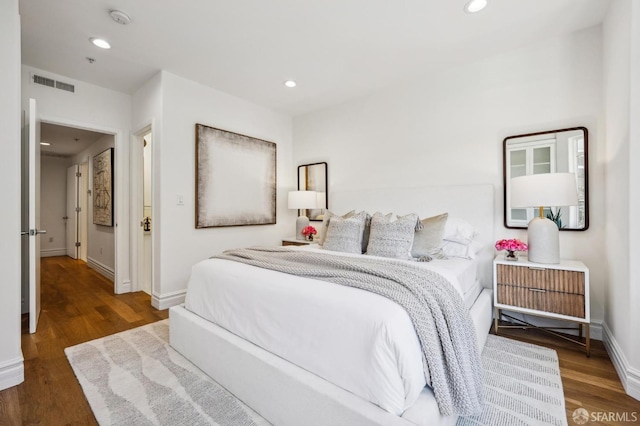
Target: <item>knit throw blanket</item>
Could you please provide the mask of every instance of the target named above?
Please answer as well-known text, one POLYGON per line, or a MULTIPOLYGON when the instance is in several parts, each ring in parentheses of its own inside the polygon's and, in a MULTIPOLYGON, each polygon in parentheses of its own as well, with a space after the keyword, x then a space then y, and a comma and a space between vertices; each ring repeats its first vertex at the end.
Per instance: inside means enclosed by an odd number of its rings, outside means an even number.
POLYGON ((461 297, 445 278, 434 272, 401 261, 348 257, 312 252, 291 250, 286 248, 260 247, 230 250, 213 257, 234 261, 289 274, 331 282, 372 292, 383 296, 395 302, 404 308, 411 318, 421 345, 427 383, 431 383, 440 412, 444 415, 456 415, 467 416, 482 412, 483 394, 482 366, 472 321, 461 297))

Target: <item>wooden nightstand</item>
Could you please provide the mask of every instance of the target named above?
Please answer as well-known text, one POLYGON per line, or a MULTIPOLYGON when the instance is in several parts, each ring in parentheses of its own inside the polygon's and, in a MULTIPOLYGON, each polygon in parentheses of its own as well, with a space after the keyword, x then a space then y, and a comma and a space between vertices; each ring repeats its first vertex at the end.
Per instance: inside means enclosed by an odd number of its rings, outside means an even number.
POLYGON ((292 238, 285 238, 287 239, 282 239, 282 246, 303 246, 312 244, 316 243, 312 241, 300 240, 292 238))
POLYGON ((505 261, 503 255, 498 255, 494 261, 494 323, 496 335, 500 328, 541 328, 557 336, 585 346, 587 356, 590 356, 590 335, 589 270, 581 261, 561 260, 561 264, 544 264, 529 262, 525 256, 516 261, 505 261), (526 322, 502 313, 502 309, 537 316, 574 322, 578 323, 579 338, 585 333, 585 342, 572 339, 552 331, 552 329, 568 329, 560 327, 543 328, 534 326, 526 322), (500 320, 503 316, 525 325, 500 325, 500 320))

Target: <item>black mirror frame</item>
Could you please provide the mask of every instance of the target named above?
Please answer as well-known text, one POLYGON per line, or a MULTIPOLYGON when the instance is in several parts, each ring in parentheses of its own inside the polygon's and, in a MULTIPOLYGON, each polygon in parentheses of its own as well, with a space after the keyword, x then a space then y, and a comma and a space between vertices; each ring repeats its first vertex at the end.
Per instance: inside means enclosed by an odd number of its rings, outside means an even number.
MULTIPOLYGON (((300 173, 300 168, 305 167, 319 165, 324 165, 325 178, 326 198, 325 203, 326 207, 325 210, 328 210, 329 206, 329 201, 328 203, 329 198, 328 173, 328 167, 327 162, 318 162, 316 163, 312 163, 299 165, 297 169, 297 186, 298 190, 301 190, 300 173)), ((308 220, 318 222, 323 220, 313 219, 308 220)), ((308 216, 308 212, 306 210, 304 214, 308 216)))
POLYGON ((516 135, 506 137, 503 141, 503 223, 505 228, 512 229, 527 229, 527 227, 513 226, 507 224, 507 184, 506 180, 507 172, 507 144, 508 140, 516 138, 527 137, 560 132, 569 131, 582 130, 584 133, 584 158, 585 170, 584 174, 585 184, 585 223, 584 228, 574 229, 561 228, 560 231, 575 231, 579 232, 586 231, 589 227, 589 175, 588 134, 588 129, 585 127, 579 126, 581 127, 575 127, 539 132, 516 135))

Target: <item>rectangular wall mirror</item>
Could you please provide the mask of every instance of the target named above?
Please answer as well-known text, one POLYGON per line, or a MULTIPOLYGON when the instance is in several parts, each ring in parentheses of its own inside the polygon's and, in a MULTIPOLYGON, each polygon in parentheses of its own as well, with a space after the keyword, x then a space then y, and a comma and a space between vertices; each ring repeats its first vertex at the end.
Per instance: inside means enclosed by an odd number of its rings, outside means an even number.
POLYGON ((324 213, 328 206, 328 187, 327 162, 319 162, 321 163, 306 164, 298 166, 298 190, 303 190, 316 191, 318 194, 318 207, 315 209, 309 209, 303 212, 311 221, 323 221, 324 213))
POLYGON ((510 208, 510 180, 519 176, 544 173, 554 173, 567 172, 576 174, 576 180, 579 204, 575 206, 561 207, 545 206, 545 215, 556 222, 560 230, 583 231, 587 229, 589 225, 588 194, 588 130, 584 127, 571 128, 511 136, 504 139, 503 148, 504 208, 504 223, 506 228, 526 228, 530 220, 538 214, 536 208, 510 208))

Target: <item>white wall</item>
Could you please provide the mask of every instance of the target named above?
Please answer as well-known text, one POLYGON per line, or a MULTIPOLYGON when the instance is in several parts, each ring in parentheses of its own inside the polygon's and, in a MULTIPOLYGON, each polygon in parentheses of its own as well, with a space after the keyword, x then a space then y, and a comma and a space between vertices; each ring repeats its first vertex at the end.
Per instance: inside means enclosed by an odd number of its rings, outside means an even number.
POLYGON ((20 207, 21 203, 20 190, 21 173, 20 128, 21 119, 20 106, 20 21, 18 9, 18 0, 0 1, 0 57, 2 61, 0 68, 0 79, 3 83, 4 92, 0 99, 0 157, 4 161, 0 170, 0 178, 4 184, 0 186, 0 196, 4 206, 0 211, 0 267, 2 273, 2 283, 0 291, 0 390, 19 384, 24 380, 23 360, 20 341, 21 289, 21 267, 20 263, 21 243, 20 239, 21 219, 20 207))
MULTIPOLYGON (((93 157, 109 148, 114 148, 115 142, 113 135, 105 135, 91 144, 88 148, 74 156, 72 160, 72 164, 80 164, 84 162, 88 163, 89 170, 88 177, 88 185, 92 193, 88 198, 87 254, 87 262, 89 266, 95 268, 100 272, 105 273, 111 279, 115 265, 115 242, 114 227, 98 225, 93 223, 93 157)), ((114 208, 118 201, 114 200, 114 208)))
POLYGON ((84 128, 105 133, 114 134, 116 149, 114 165, 116 174, 115 185, 115 198, 121 201, 115 204, 116 242, 118 249, 116 256, 116 292, 130 291, 131 275, 129 246, 130 238, 129 177, 129 143, 132 114, 132 99, 130 95, 118 92, 62 76, 46 71, 22 65, 22 101, 24 106, 30 97, 37 100, 39 114, 43 121, 67 126, 84 128), (75 94, 31 83, 30 76, 33 72, 52 78, 74 84, 76 89, 75 94))
POLYGON ((262 244, 275 245, 280 243, 281 238, 289 236, 294 225, 295 214, 286 207, 286 193, 295 187, 295 169, 292 162, 291 118, 287 116, 163 71, 134 95, 134 123, 143 123, 154 120, 153 138, 154 152, 154 229, 159 229, 159 233, 154 233, 154 258, 155 276, 153 286, 153 306, 165 306, 181 302, 192 265, 197 262, 228 248, 262 244), (195 123, 200 123, 277 143, 277 225, 199 229, 195 229, 195 123), (178 195, 184 197, 184 205, 177 205, 178 195))
POLYGON ((66 224, 63 218, 66 216, 67 186, 67 168, 72 165, 69 158, 43 156, 41 158, 41 228, 47 230, 47 235, 42 235, 41 240, 41 256, 58 256, 66 254, 66 224))
POLYGON ((637 165, 640 160, 640 124, 637 119, 640 108, 640 81, 638 75, 640 71, 640 59, 637 54, 640 49, 640 6, 628 0, 612 2, 603 25, 604 76, 603 80, 606 133, 606 153, 604 160, 606 171, 606 201, 607 207, 605 256, 609 266, 606 293, 605 342, 627 392, 640 400, 640 346, 637 326, 640 322, 640 292, 638 288, 640 273, 637 260, 640 254, 637 242, 640 237, 640 228, 637 221, 640 213, 640 175, 637 170, 637 165))
POLYGON ((589 131, 590 229, 585 232, 560 232, 562 257, 581 259, 591 270, 591 318, 596 324, 602 321, 604 313, 604 283, 607 269, 602 260, 604 217, 604 207, 601 70, 601 28, 596 27, 573 34, 540 42, 506 53, 423 77, 339 106, 294 118, 294 165, 319 161, 328 161, 330 191, 344 187, 355 188, 482 183, 492 183, 496 189, 495 212, 495 238, 508 237, 527 238, 524 231, 503 228, 502 141, 506 136, 585 125, 589 131))

